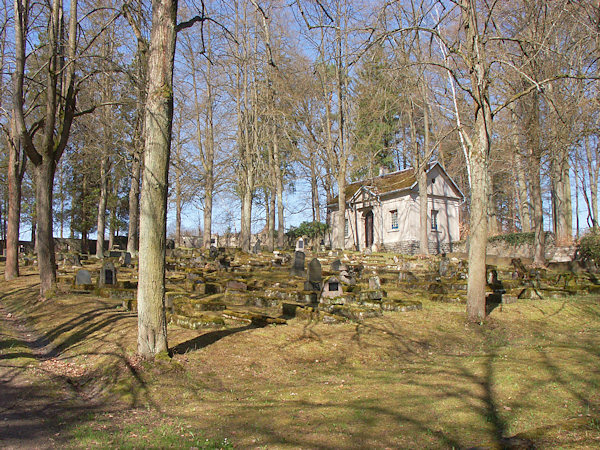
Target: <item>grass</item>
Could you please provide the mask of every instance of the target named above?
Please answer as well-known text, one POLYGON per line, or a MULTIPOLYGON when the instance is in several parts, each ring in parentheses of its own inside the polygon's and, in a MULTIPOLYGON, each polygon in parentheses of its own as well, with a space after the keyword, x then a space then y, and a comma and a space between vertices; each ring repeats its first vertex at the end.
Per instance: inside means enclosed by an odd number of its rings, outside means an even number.
MULTIPOLYGON (((136 316, 117 309, 113 302, 88 295, 58 294, 52 301, 36 302, 36 276, 27 276, 0 286, 1 302, 13 313, 27 318, 31 327, 51 341, 60 352, 56 359, 73 372, 64 374, 79 397, 94 405, 86 414, 61 423, 61 443, 71 447, 115 447, 119 448, 166 447, 227 448, 231 447, 324 448, 440 448, 480 446, 503 447, 503 438, 515 436, 532 440, 537 447, 597 448, 600 444, 600 304, 597 298, 586 296, 538 301, 527 300, 495 309, 483 325, 466 323, 464 305, 424 302, 423 311, 390 314, 358 324, 325 325, 293 319, 287 326, 243 327, 222 331, 190 331, 169 325, 169 344, 180 351, 169 361, 143 362, 136 359, 136 316)), ((28 352, 19 346, 18 337, 0 335, 2 354, 28 352)))

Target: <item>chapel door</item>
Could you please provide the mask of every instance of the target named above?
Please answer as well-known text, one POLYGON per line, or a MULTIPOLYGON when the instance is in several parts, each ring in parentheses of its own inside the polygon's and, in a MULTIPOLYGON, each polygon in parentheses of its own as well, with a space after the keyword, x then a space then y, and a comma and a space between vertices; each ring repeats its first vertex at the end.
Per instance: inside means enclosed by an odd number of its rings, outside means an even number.
POLYGON ((370 248, 372 246, 373 242, 373 236, 374 216, 372 210, 366 213, 365 218, 365 242, 366 248, 370 248))

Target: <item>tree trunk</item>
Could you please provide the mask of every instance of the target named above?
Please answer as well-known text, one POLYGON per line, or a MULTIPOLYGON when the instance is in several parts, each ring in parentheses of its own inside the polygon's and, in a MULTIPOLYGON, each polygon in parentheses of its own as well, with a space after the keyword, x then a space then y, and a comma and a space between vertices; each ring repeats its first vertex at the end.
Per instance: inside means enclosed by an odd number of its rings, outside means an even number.
POLYGON ((521 231, 528 234, 531 230, 531 223, 529 201, 528 195, 527 178, 525 174, 525 166, 521 152, 521 148, 519 140, 519 134, 515 131, 518 129, 519 119, 514 111, 511 108, 511 121, 514 131, 512 135, 512 140, 514 149, 513 154, 513 172, 515 176, 516 182, 515 188, 517 199, 519 215, 521 226, 521 231))
MULTIPOLYGON (((420 206, 419 210, 420 216, 420 253, 424 255, 429 255, 429 233, 427 221, 428 209, 427 184, 427 172, 429 145, 429 116, 428 105, 425 87, 422 87, 423 93, 423 109, 424 143, 421 157, 418 162, 417 168, 418 172, 417 176, 420 206)), ((415 141, 415 145, 418 152, 418 145, 415 141)), ((432 192, 432 200, 433 198, 433 190, 432 192)))
POLYGON ((212 214, 214 182, 212 178, 212 170, 210 174, 206 174, 207 178, 205 181, 205 192, 204 211, 203 224, 204 228, 203 235, 203 246, 208 249, 211 245, 212 214))
POLYGON ((100 193, 98 209, 97 224, 97 231, 96 254, 96 258, 104 258, 104 252, 105 232, 106 224, 106 209, 108 193, 108 157, 105 153, 102 157, 101 166, 100 189, 100 193))
POLYGON ((567 155, 556 155, 559 157, 552 162, 552 194, 553 226, 557 244, 562 245, 569 244, 572 240, 572 210, 570 186, 570 178, 569 174, 570 168, 567 155))
MULTIPOLYGON (((467 313, 469 320, 476 322, 483 320, 486 315, 486 298, 485 294, 486 280, 486 252, 488 227, 487 222, 487 191, 486 187, 487 179, 487 169, 484 142, 476 142, 477 147, 471 156, 471 196, 469 250, 468 254, 469 262, 467 294, 467 313)), ((482 124, 478 123, 478 130, 480 133, 482 124)), ((484 122, 481 118, 478 122, 484 122)))
POLYGON ((116 214, 116 205, 112 205, 114 206, 110 209, 110 216, 109 237, 108 248, 109 250, 114 248, 115 242, 115 234, 117 233, 116 214))
POLYGON ((5 278, 7 281, 15 278, 19 276, 18 256, 21 201, 22 181, 26 162, 25 155, 22 150, 20 140, 20 133, 17 128, 17 124, 13 117, 11 121, 11 134, 7 141, 9 156, 7 176, 8 188, 8 216, 6 224, 6 255, 5 278))
POLYGON ((477 322, 484 320, 486 316, 486 256, 488 225, 487 220, 488 204, 488 165, 492 132, 492 116, 489 95, 489 67, 485 51, 485 42, 481 39, 477 25, 477 12, 473 3, 469 0, 462 0, 463 16, 463 25, 466 37, 467 53, 471 78, 471 86, 475 103, 474 110, 474 130, 476 135, 469 147, 469 161, 471 169, 471 191, 470 228, 468 262, 467 314, 470 321, 477 322))
POLYGON ((275 247, 275 235, 276 203, 275 194, 272 189, 269 196, 269 190, 266 190, 266 196, 265 200, 268 200, 267 215, 267 251, 273 251, 275 247))
POLYGON ((141 203, 139 269, 138 294, 138 353, 144 357, 152 357, 158 353, 168 351, 166 319, 164 302, 165 286, 165 260, 168 171, 171 141, 173 110, 173 75, 176 34, 177 0, 153 0, 151 39, 148 69, 148 93, 146 101, 146 135, 141 203))
POLYGON ((419 208, 420 226, 419 231, 420 253, 428 256, 429 252, 428 223, 427 225, 428 208, 427 185, 427 172, 426 174, 427 166, 423 160, 417 167, 417 175, 419 199, 419 208))
MULTIPOLYGON (((594 159, 591 148, 592 145, 589 138, 585 140, 587 164, 588 173, 590 185, 590 213, 592 221, 592 228, 597 231, 599 227, 598 208, 598 174, 600 166, 600 158, 596 157, 596 165, 594 168, 594 159)), ((597 154, 600 155, 600 143, 596 147, 597 154)))
POLYGON ((525 233, 531 232, 531 222, 528 195, 527 184, 524 165, 521 155, 518 149, 513 153, 514 159, 513 170, 514 170, 516 181, 516 191, 519 215, 521 226, 521 231, 525 233))
POLYGON ((488 169, 487 174, 488 178, 487 182, 488 190, 487 188, 488 195, 488 199, 487 203, 488 207, 488 236, 495 236, 500 233, 499 218, 495 198, 492 179, 488 169))
POLYGON ((42 296, 51 288, 56 279, 56 273, 53 232, 52 205, 53 179, 54 179, 55 163, 53 159, 45 159, 42 163, 35 167, 36 181, 36 205, 37 227, 37 241, 36 243, 41 285, 40 292, 42 296))
POLYGON ((320 206, 318 184, 316 168, 315 158, 314 154, 310 154, 310 172, 311 194, 312 216, 314 222, 320 222, 320 206))
POLYGON ((277 206, 277 247, 281 250, 284 246, 285 233, 284 224, 284 216, 283 193, 283 172, 281 169, 280 154, 277 137, 275 137, 274 146, 274 161, 276 189, 275 191, 277 206))
POLYGON ((529 168, 530 172, 529 176, 532 206, 534 235, 534 264, 541 266, 545 265, 545 235, 543 225, 543 206, 541 182, 541 164, 542 152, 540 140, 539 105, 539 96, 536 90, 532 94, 532 99, 527 102, 526 133, 529 157, 529 168))
POLYGON ((175 226, 176 226, 175 233, 175 242, 177 247, 181 247, 181 224, 182 204, 183 200, 182 197, 182 193, 181 180, 182 174, 180 169, 176 169, 175 190, 176 215, 175 226))
MULTIPOLYGON (((243 251, 250 252, 251 229, 252 196, 252 192, 248 186, 252 185, 254 181, 249 180, 243 193, 242 200, 241 225, 240 242, 240 246, 243 251)), ((252 175, 248 174, 249 178, 252 179, 252 175)))
POLYGON ((139 223, 139 204, 140 182, 140 174, 141 164, 140 160, 141 156, 139 152, 134 152, 130 176, 129 202, 129 217, 128 230, 127 251, 133 255, 137 255, 138 251, 139 223))
POLYGON ((210 23, 206 24, 207 38, 207 53, 208 57, 206 60, 207 105, 206 118, 207 133, 205 150, 207 151, 203 160, 204 166, 204 190, 205 194, 204 211, 204 218, 203 223, 204 227, 203 246, 208 249, 211 245, 212 235, 212 220, 213 198, 215 186, 214 173, 214 156, 215 151, 214 136, 214 124, 213 113, 214 105, 212 81, 212 53, 210 27, 210 23))

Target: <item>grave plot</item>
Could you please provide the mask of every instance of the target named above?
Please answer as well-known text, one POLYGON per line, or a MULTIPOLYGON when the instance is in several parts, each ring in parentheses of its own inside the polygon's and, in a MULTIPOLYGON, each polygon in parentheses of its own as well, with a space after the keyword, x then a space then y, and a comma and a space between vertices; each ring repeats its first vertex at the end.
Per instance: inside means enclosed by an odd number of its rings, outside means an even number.
MULTIPOLYGON (((468 267, 464 261, 451 256, 418 257, 389 254, 361 254, 354 252, 310 252, 303 245, 297 245, 295 252, 262 253, 258 246, 255 253, 249 254, 213 247, 209 251, 200 249, 170 249, 167 264, 165 300, 169 321, 179 326, 193 329, 283 324, 292 317, 332 324, 347 321, 360 322, 385 315, 419 310, 428 302, 466 302, 468 267)), ((600 292, 600 284, 592 273, 532 269, 515 260, 511 265, 488 265, 487 294, 489 311, 499 305, 527 299, 539 299, 568 295, 580 292, 600 292)), ((137 309, 137 281, 136 262, 121 254, 121 262, 114 258, 93 261, 80 267, 69 263, 61 269, 58 281, 77 292, 94 292, 132 311, 137 309)))

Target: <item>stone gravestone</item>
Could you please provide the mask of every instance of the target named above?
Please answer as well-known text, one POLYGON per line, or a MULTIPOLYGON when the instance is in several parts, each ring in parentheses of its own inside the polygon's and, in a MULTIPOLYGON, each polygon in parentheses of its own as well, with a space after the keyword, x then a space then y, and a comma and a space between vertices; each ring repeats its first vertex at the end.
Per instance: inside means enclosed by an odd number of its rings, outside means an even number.
POLYGON ((304 276, 305 272, 305 256, 304 252, 296 251, 294 255, 294 259, 290 273, 293 276, 304 276))
POLYGON ((116 276, 116 270, 112 262, 106 262, 103 266, 100 272, 99 279, 99 286, 110 285, 115 285, 117 281, 116 276))
POLYGON ((346 284, 351 285, 355 285, 356 283, 356 279, 352 273, 345 267, 342 267, 342 269, 340 272, 340 281, 346 284))
POLYGON ((306 291, 321 291, 322 275, 322 268, 320 263, 317 258, 313 258, 308 265, 308 269, 307 280, 304 287, 306 291))
POLYGON ((74 254, 70 254, 68 258, 71 265, 71 266, 78 267, 82 267, 79 254, 75 253, 74 254))
POLYGON ((449 276, 449 274, 450 262, 445 253, 443 253, 441 259, 439 263, 439 276, 441 277, 445 277, 449 276))
POLYGON ((218 255, 218 250, 215 246, 211 246, 209 250, 209 258, 212 259, 216 259, 216 258, 218 255))
POLYGON ((339 272, 341 270, 342 264, 340 260, 341 259, 337 259, 331 263, 331 270, 335 272, 339 272))
POLYGON ((81 269, 76 272, 75 280, 75 284, 76 286, 92 284, 90 272, 85 269, 81 269))
POLYGON ((128 252, 123 252, 119 260, 121 265, 124 267, 129 267, 131 264, 131 254, 128 252))
POLYGON ((372 290, 376 290, 381 289, 381 282, 379 277, 377 276, 373 276, 369 278, 369 289, 372 290))
POLYGON ((324 284, 323 290, 321 296, 323 297, 330 298, 339 297, 343 295, 342 285, 340 281, 335 277, 330 277, 324 284))
POLYGON ((295 251, 298 252, 305 252, 305 242, 303 238, 302 237, 297 240, 295 251))
POLYGON ((258 238, 252 249, 252 253, 255 254, 259 254, 261 251, 261 242, 258 238))

